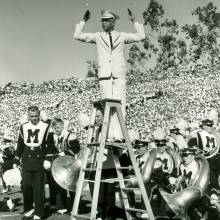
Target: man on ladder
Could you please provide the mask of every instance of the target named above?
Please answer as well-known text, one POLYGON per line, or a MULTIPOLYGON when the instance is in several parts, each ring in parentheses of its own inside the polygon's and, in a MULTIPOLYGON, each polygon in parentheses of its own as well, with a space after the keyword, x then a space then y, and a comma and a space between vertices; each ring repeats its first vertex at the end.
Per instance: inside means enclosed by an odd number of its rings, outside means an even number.
MULTIPOLYGON (((98 77, 101 96, 102 99, 117 99, 121 101, 122 107, 122 111, 125 118, 126 94, 126 63, 124 55, 124 44, 127 44, 140 41, 145 39, 145 34, 143 24, 138 23, 135 18, 130 9, 128 9, 128 15, 129 19, 134 25, 136 33, 132 33, 118 32, 115 29, 116 20, 120 18, 112 11, 108 9, 101 11, 101 20, 103 32, 88 33, 84 33, 83 29, 86 23, 89 19, 91 14, 89 10, 87 10, 83 17, 82 21, 76 25, 74 36, 75 39, 84 42, 89 43, 93 43, 97 45, 98 63, 98 77)), ((118 121, 117 116, 114 111, 110 114, 112 115, 110 123, 109 130, 108 138, 112 139, 121 140, 122 136, 121 130, 118 121)))
MULTIPOLYGON (((125 44, 136 42, 143 40, 145 36, 143 25, 135 21, 135 18, 129 8, 128 10, 129 19, 133 22, 136 33, 130 33, 118 32, 114 30, 116 20, 120 17, 110 10, 102 10, 101 15, 102 28, 105 32, 88 33, 84 33, 83 29, 90 16, 90 10, 86 11, 81 22, 77 24, 75 29, 74 38, 81 41, 89 43, 93 43, 97 45, 99 71, 98 72, 99 86, 102 100, 94 103, 93 110, 88 131, 87 143, 77 186, 77 190, 72 212, 73 219, 88 219, 92 220, 99 219, 116 219, 112 216, 107 216, 112 213, 112 206, 115 200, 114 195, 108 194, 108 190, 104 190, 104 195, 102 195, 102 183, 114 183, 116 180, 119 184, 121 198, 124 206, 126 218, 132 220, 133 212, 143 213, 148 212, 151 220, 155 220, 149 203, 148 198, 140 172, 138 167, 127 131, 124 119, 125 117, 126 93, 126 63, 123 50, 125 44), (125 184, 125 180, 122 173, 122 169, 131 169, 122 167, 119 161, 119 150, 126 149, 131 159, 133 169, 138 180, 138 190, 140 190, 145 206, 143 210, 130 207, 127 194, 130 189, 126 188, 125 184), (92 202, 91 207, 91 217, 78 214, 78 209, 84 181, 86 181, 93 184, 92 202), (97 208, 100 204, 101 198, 107 199, 106 194, 111 200, 102 204, 102 208, 107 204, 104 210, 104 215, 97 217, 97 208), (110 164, 108 158, 109 154, 113 162, 113 167, 116 172, 105 172, 105 157, 108 165, 110 164), (103 115, 104 110, 104 117, 102 122, 99 126, 100 130, 96 129, 95 117, 97 120, 97 113, 103 115), (90 161, 91 152, 91 148, 97 152, 92 163, 94 165, 88 168, 88 161, 90 161), (92 179, 90 174, 88 179, 85 174, 88 172, 94 174, 92 179), (96 136, 93 136, 94 130, 98 130, 96 136), (101 104, 102 108, 98 108, 96 104, 101 104), (122 142, 123 138, 125 143, 115 143, 118 141, 122 142), (117 178, 114 180, 115 173, 117 178)), ((112 186, 109 186, 110 191, 112 186)))

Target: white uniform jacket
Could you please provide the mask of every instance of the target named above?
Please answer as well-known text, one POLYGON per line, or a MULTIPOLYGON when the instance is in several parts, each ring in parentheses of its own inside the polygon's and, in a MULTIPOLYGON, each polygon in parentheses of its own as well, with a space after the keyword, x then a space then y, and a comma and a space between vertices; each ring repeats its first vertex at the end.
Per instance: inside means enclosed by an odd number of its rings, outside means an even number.
POLYGON ((145 34, 143 24, 140 24, 137 22, 134 23, 134 27, 137 33, 129 33, 113 31, 111 32, 113 48, 111 50, 109 33, 104 32, 86 33, 82 32, 86 22, 82 21, 77 24, 75 29, 74 38, 81 41, 89 43, 93 43, 97 45, 98 63, 98 78, 107 78, 111 76, 111 73, 114 78, 118 78, 125 79, 126 77, 126 71, 127 71, 123 48, 125 43, 126 44, 140 41, 145 38, 145 34))

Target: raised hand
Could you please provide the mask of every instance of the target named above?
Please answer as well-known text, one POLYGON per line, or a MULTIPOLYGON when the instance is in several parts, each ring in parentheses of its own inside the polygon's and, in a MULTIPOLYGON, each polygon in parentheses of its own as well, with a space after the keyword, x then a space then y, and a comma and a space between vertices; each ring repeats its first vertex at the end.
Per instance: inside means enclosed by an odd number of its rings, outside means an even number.
POLYGON ((130 9, 128 7, 127 11, 128 9, 128 14, 129 20, 133 22, 134 24, 135 20, 135 17, 130 9))
POLYGON ((83 19, 86 23, 90 18, 91 14, 89 10, 87 10, 83 16, 83 19))

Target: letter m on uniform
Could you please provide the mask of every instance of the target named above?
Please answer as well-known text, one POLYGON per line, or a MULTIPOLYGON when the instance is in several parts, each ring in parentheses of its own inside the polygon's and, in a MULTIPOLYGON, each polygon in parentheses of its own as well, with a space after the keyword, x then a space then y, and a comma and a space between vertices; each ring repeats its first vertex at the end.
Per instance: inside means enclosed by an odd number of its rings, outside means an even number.
POLYGON ((30 129, 28 129, 27 132, 28 132, 28 136, 27 143, 31 143, 31 140, 33 140, 32 144, 33 143, 38 143, 39 142, 38 138, 40 130, 41 129, 37 129, 33 131, 30 129))
POLYGON ((212 136, 211 138, 207 136, 206 135, 207 145, 206 143, 206 148, 215 148, 215 140, 212 136))

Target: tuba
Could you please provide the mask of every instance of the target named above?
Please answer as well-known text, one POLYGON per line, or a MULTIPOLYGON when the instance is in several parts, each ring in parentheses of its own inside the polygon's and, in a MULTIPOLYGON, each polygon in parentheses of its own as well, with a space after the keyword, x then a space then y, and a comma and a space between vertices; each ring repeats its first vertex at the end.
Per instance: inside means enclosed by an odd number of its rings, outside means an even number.
MULTIPOLYGON (((157 149, 155 148, 150 151, 146 151, 141 158, 142 161, 146 161, 143 166, 143 168, 140 167, 141 171, 141 176, 142 174, 144 184, 148 183, 150 181, 151 175, 153 171, 154 166, 157 153, 157 149)), ((128 186, 137 187, 138 182, 135 176, 131 175, 126 178, 127 180, 126 185, 128 186)))
POLYGON ((175 194, 170 194, 165 191, 165 190, 161 189, 159 190, 163 198, 167 204, 170 209, 175 213, 175 215, 183 220, 188 220, 189 218, 187 214, 187 210, 190 205, 196 200, 202 197, 205 193, 207 189, 209 182, 210 171, 208 162, 204 156, 197 156, 196 159, 198 163, 199 167, 199 171, 197 176, 195 179, 195 184, 175 194))
MULTIPOLYGON (((145 185, 150 181, 152 173, 153 172, 156 159, 158 150, 156 149, 158 148, 154 148, 150 151, 146 151, 142 157, 141 158, 142 161, 146 161, 145 162, 141 168, 141 174, 143 178, 143 181, 145 185)), ((182 160, 181 159, 180 155, 174 150, 170 148, 167 148, 167 151, 170 155, 174 163, 174 167, 178 168, 182 160)), ((133 187, 137 186, 137 179, 133 176, 129 176, 129 181, 127 182, 129 186, 133 186, 133 187)))
POLYGON ((54 179, 57 183, 59 185, 66 190, 75 192, 76 191, 76 187, 78 180, 79 175, 81 166, 82 164, 82 160, 79 156, 79 158, 75 158, 71 156, 66 155, 64 156, 60 156, 53 161, 51 169, 52 175, 54 179))

